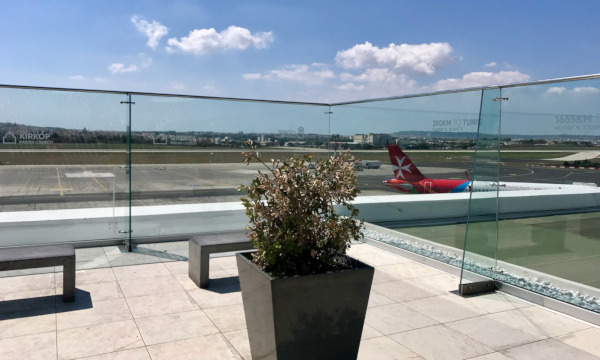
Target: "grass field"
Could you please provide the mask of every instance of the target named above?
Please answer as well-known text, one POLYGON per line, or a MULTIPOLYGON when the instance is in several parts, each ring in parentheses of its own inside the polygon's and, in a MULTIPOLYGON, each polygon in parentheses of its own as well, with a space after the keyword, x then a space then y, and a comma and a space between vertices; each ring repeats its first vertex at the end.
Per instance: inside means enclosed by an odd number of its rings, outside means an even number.
MULTIPOLYGON (((127 160, 127 147, 122 144, 55 144, 41 145, 35 144, 24 146, 0 144, 0 165, 124 165, 127 160), (59 150, 82 150, 80 151, 63 152, 59 150)), ((179 147, 155 145, 132 144, 132 164, 174 164, 197 163, 236 163, 242 161, 242 148, 237 149, 218 147, 210 148, 188 147, 179 147), (144 150, 138 153, 134 150, 144 150)), ((439 164, 451 160, 455 162, 473 162, 473 151, 460 152, 439 150, 423 151, 414 151, 405 151, 416 164, 439 164)), ((501 152, 501 161, 513 161, 517 162, 534 161, 539 165, 556 165, 560 161, 543 160, 567 156, 572 152, 564 152, 563 148, 545 148, 539 152, 501 152), (561 150, 561 152, 552 152, 552 150, 561 150)), ((295 154, 313 153, 311 148, 280 151, 276 148, 263 148, 264 159, 269 160, 273 158, 283 159, 295 154)), ((383 163, 389 163, 387 151, 351 150, 356 159, 365 160, 379 160, 383 163)), ((332 152, 322 151, 315 153, 315 159, 323 159, 330 156, 332 152)), ((597 150, 597 148, 579 148, 571 153, 588 150, 597 150)))

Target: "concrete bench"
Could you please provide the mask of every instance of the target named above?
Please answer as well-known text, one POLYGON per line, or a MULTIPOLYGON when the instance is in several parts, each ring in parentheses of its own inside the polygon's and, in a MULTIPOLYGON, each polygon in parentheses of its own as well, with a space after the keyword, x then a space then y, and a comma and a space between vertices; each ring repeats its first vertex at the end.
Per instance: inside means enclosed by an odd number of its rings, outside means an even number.
POLYGON ((217 253, 248 250, 253 249, 253 246, 249 240, 243 232, 236 232, 234 233, 206 234, 192 237, 189 241, 189 269, 188 273, 190 278, 195 284, 201 288, 207 288, 209 281, 209 255, 212 253, 217 253))
POLYGON ((0 271, 15 270, 54 266, 63 266, 63 302, 69 302, 74 301, 75 293, 75 251, 73 245, 65 244, 59 244, 55 245, 46 245, 8 248, 0 248, 0 271))

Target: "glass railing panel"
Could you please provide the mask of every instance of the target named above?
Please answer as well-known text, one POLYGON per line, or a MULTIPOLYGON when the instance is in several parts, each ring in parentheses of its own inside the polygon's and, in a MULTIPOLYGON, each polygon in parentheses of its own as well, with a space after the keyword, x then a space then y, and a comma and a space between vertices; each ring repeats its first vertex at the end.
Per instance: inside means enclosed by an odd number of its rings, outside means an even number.
POLYGON ((327 156, 326 144, 329 137, 328 107, 315 105, 153 96, 134 96, 132 127, 132 226, 135 242, 155 239, 184 238, 197 233, 242 230, 247 222, 240 200, 244 195, 236 190, 239 185, 250 182, 260 169, 267 170, 259 163, 243 164, 243 142, 251 138, 267 163, 272 159, 281 159, 296 154, 314 153, 320 156, 327 156))
POLYGON ((464 240, 464 227, 467 218, 468 198, 468 188, 481 100, 481 90, 456 93, 336 105, 331 108, 331 127, 332 139, 330 146, 349 150, 363 163, 357 172, 361 193, 357 200, 360 216, 370 223, 367 236, 387 243, 459 266, 464 240), (386 145, 398 145, 404 153, 391 159, 386 145), (417 167, 426 179, 412 177, 417 167), (373 160, 382 163, 377 169, 367 165, 373 160), (416 167, 409 164, 409 158, 416 167))
POLYGON ((493 290, 493 283, 488 282, 495 277, 496 253, 498 242, 497 218, 498 214, 498 194, 500 186, 498 182, 499 166, 499 146, 501 122, 501 105, 504 100, 500 89, 487 89, 482 92, 478 132, 473 167, 472 181, 470 195, 467 226, 465 236, 463 260, 461 272, 460 291, 465 294, 483 291, 490 285, 493 290))
POLYGON ((600 222, 600 147, 600 79, 573 81, 503 89, 503 96, 510 98, 502 104, 502 134, 501 161, 505 170, 501 172, 500 179, 507 182, 520 182, 526 191, 520 192, 521 196, 501 196, 499 206, 508 210, 499 223, 498 266, 502 271, 502 281, 596 311, 600 310, 597 300, 600 296, 600 234, 597 230, 600 222))
POLYGON ((33 244, 103 240, 114 240, 122 238, 117 225, 122 222, 122 214, 113 209, 128 205, 122 202, 118 194, 123 191, 124 184, 119 166, 125 165, 126 113, 121 101, 126 99, 124 95, 116 94, 5 88, 0 88, 0 95, 0 165, 0 229, 3 235, 0 239, 0 246, 15 246, 33 244))

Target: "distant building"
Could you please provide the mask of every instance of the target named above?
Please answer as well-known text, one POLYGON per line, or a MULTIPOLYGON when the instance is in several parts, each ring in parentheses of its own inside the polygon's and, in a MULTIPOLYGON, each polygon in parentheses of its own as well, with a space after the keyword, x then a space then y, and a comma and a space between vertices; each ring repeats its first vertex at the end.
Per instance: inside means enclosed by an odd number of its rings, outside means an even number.
POLYGON ((357 134, 353 136, 353 142, 357 144, 370 145, 376 147, 380 147, 392 144, 392 140, 389 134, 376 134, 371 133, 367 134, 357 134))

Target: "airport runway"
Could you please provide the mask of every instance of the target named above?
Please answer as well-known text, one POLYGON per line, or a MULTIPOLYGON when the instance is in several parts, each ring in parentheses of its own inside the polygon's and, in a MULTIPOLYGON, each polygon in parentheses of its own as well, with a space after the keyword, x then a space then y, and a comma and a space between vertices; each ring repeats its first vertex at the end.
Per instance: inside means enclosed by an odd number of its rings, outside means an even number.
MULTIPOLYGON (((129 199, 129 179, 125 169, 117 166, 1 166, 0 171, 0 211, 7 211, 115 206, 125 206, 129 199)), ((227 163, 213 164, 165 165, 134 165, 131 178, 132 198, 132 205, 154 205, 238 201, 244 195, 236 189, 240 184, 250 182, 262 165, 258 164, 227 163)), ((561 169, 541 167, 513 166, 502 166, 499 177, 503 181, 564 183, 583 182, 600 184, 600 170, 561 169)), ((359 187, 362 196, 371 195, 399 194, 398 192, 383 185, 383 180, 393 178, 392 165, 384 164, 378 169, 367 169, 357 172, 359 187)), ((465 172, 472 163, 445 162, 421 166, 420 170, 426 175, 432 178, 467 179, 465 172)))

